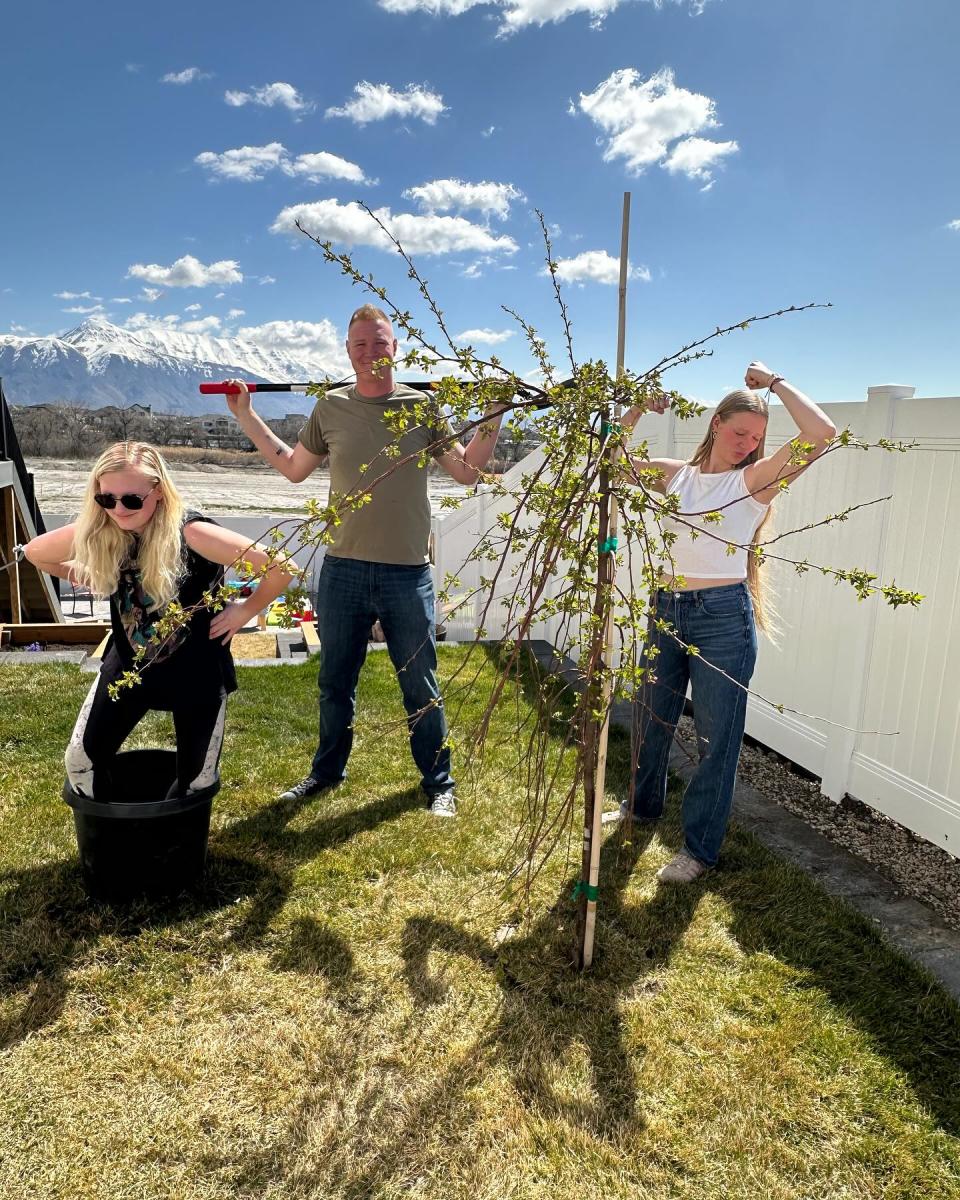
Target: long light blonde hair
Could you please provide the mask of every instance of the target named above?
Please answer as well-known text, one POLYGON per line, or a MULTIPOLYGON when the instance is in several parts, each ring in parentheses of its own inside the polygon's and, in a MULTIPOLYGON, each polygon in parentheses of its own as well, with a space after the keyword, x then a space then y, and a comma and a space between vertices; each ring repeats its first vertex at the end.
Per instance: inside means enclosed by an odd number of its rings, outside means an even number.
POLYGON ((164 460, 156 449, 146 443, 122 442, 109 447, 95 462, 87 483, 74 534, 74 556, 68 565, 77 581, 88 587, 99 597, 108 597, 116 591, 121 567, 134 552, 135 534, 121 529, 94 500, 102 475, 133 469, 141 471, 151 479, 161 495, 150 521, 139 533, 139 544, 136 549, 136 565, 140 572, 143 589, 158 609, 175 597, 182 572, 182 534, 183 504, 175 488, 164 460))
MULTIPOLYGON (((724 423, 735 414, 746 412, 768 418, 768 406, 762 395, 747 389, 738 389, 727 394, 719 404, 712 415, 706 434, 689 461, 691 465, 700 466, 709 461, 714 439, 714 419, 724 423)), ((774 613, 770 592, 761 576, 761 562, 755 554, 747 551, 747 582, 752 598, 757 628, 771 634, 774 628, 774 613)), ((756 546, 771 529, 772 511, 771 505, 753 535, 751 545, 756 546)), ((735 469, 742 469, 764 457, 766 427, 757 447, 735 469)))

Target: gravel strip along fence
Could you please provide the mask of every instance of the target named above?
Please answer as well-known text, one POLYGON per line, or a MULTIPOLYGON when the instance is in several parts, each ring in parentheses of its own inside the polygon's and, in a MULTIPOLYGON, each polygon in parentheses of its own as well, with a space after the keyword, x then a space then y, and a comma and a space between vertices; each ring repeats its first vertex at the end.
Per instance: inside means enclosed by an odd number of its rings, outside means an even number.
MULTIPOLYGON (((773 752, 748 739, 744 743, 738 770, 738 778, 804 821, 822 835, 869 863, 873 868, 892 882, 901 892, 929 906, 954 928, 960 929, 960 861, 883 814, 848 796, 839 805, 819 793, 819 780, 773 752)), ((677 734, 686 749, 695 753, 694 727, 690 717, 682 717, 677 734)))

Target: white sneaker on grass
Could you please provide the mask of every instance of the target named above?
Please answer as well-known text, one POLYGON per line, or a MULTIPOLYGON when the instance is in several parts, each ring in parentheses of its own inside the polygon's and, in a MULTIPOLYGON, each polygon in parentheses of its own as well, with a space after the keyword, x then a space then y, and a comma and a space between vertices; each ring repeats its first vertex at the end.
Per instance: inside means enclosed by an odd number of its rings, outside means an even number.
POLYGON ((429 806, 429 810, 432 815, 440 817, 455 817, 457 813, 457 805, 455 793, 451 789, 436 794, 432 797, 429 806))
POLYGON ((684 884, 692 882, 710 870, 708 866, 691 855, 686 850, 682 850, 657 873, 657 879, 664 883, 679 883, 684 884))

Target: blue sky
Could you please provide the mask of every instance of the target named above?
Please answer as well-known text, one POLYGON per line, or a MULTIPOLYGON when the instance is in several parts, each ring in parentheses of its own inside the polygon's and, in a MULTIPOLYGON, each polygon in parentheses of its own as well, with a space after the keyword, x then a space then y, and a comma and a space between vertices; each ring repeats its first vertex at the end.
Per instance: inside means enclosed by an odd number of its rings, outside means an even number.
POLYGON ((474 343, 525 372, 531 359, 500 304, 517 308, 548 337, 559 361, 563 346, 532 209, 541 208, 556 231, 554 254, 564 265, 577 354, 613 358, 618 294, 607 257, 618 255, 622 193, 633 192, 627 365, 639 369, 717 326, 793 303, 832 301, 834 308, 783 318, 718 342, 714 358, 678 370, 674 383, 708 401, 737 384, 745 361, 758 356, 824 401, 860 399, 872 383, 911 383, 924 395, 960 394, 956 356, 960 251, 960 158, 957 151, 959 7, 954 0, 705 0, 351 0, 346 4, 167 3, 159 9, 104 0, 86 9, 42 0, 7 13, 0 55, 4 136, 0 332, 54 333, 73 327, 92 309, 118 324, 156 323, 317 348, 335 346, 359 297, 303 238, 285 231, 297 205, 309 226, 334 239, 410 308, 416 299, 399 266, 350 206, 360 199, 391 212, 458 334, 481 330, 502 340, 474 343))

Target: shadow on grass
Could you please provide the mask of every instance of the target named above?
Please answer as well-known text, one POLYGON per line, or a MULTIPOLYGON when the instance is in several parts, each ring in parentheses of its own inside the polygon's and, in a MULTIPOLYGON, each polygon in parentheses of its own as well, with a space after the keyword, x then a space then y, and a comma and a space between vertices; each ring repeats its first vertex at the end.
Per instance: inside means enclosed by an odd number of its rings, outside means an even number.
POLYGON ((269 869, 239 858, 223 858, 214 863, 195 893, 164 901, 138 900, 115 905, 91 899, 85 890, 78 860, 63 861, 0 875, 0 991, 5 1002, 22 993, 22 1007, 0 1021, 0 1048, 5 1048, 58 1019, 70 990, 69 974, 90 949, 106 938, 132 938, 145 930, 186 925, 207 913, 232 906, 246 897, 276 888, 269 869))
POLYGON ((790 867, 750 835, 733 826, 725 843, 719 870, 706 878, 705 886, 729 905, 733 915, 729 931, 746 954, 768 954, 797 971, 798 987, 818 990, 871 1040, 874 1051, 902 1072, 920 1103, 932 1114, 943 1130, 955 1137, 960 1131, 960 1009, 940 985, 891 946, 876 927, 849 906, 831 898, 799 868, 790 867))
MULTIPOLYGON (((404 976, 419 1012, 446 1002, 452 987, 443 966, 437 967, 433 953, 462 955, 486 968, 500 985, 503 999, 494 1022, 420 1093, 389 1107, 389 1120, 384 1120, 376 1068, 362 1066, 367 1059, 360 1025, 339 1085, 352 1094, 353 1127, 337 1132, 335 1151, 311 1168, 311 1132, 329 1126, 330 1080, 318 1081, 289 1120, 285 1137, 244 1159, 237 1181, 245 1195, 294 1176, 299 1195, 327 1192, 352 1200, 393 1193, 425 1154, 425 1139, 440 1135, 446 1159, 456 1156, 456 1142, 469 1139, 470 1097, 474 1090, 506 1065, 521 1103, 538 1117, 557 1120, 614 1144, 630 1139, 645 1123, 635 1081, 639 1049, 627 1045, 622 1013, 625 998, 641 1001, 661 990, 656 976, 692 920, 700 896, 692 892, 660 893, 646 905, 627 904, 624 897, 634 867, 652 837, 652 827, 643 826, 628 843, 615 833, 603 849, 605 931, 618 930, 618 949, 603 956, 588 975, 577 973, 571 959, 575 910, 570 879, 549 909, 530 929, 498 946, 463 927, 429 914, 408 919, 402 942, 404 976), (550 1077, 579 1049, 585 1054, 590 1074, 589 1096, 559 1095, 550 1077), (351 1150, 352 1129, 363 1145, 351 1150), (377 1137, 369 1137, 369 1125, 378 1124, 377 1137)), ((220 1169, 223 1164, 211 1158, 208 1167, 220 1169)))
MULTIPOLYGON (((96 944, 109 937, 133 938, 143 930, 192 925, 211 913, 249 901, 229 940, 235 946, 246 947, 261 943, 274 916, 282 909, 293 886, 295 868, 322 852, 423 804, 416 790, 412 788, 345 814, 320 818, 305 830, 291 831, 286 825, 305 805, 278 801, 229 826, 212 840, 203 882, 195 892, 167 901, 140 900, 114 906, 88 898, 77 860, 69 860, 16 871, 0 876, 0 993, 7 1004, 22 996, 19 1008, 0 1019, 0 1049, 6 1048, 59 1018, 70 990, 70 972, 96 944)), ((352 1001, 353 952, 343 940, 311 917, 294 923, 290 941, 275 959, 277 968, 325 975, 347 1005, 352 1001)))
MULTIPOLYGON (((848 905, 833 900, 802 870, 792 867, 734 824, 725 841, 719 868, 692 887, 694 896, 711 890, 731 906, 733 917, 730 931, 746 954, 768 954, 799 972, 805 986, 823 991, 840 1011, 872 1040, 876 1052, 905 1073, 918 1099, 949 1134, 960 1134, 960 1009, 942 987, 890 946, 872 924, 848 905)), ((543 711, 570 714, 573 702, 567 682, 561 674, 549 674, 531 658, 518 674, 526 699, 536 705, 543 689, 550 700, 543 711)), ((616 752, 611 753, 607 782, 614 793, 625 796, 630 777, 628 736, 620 730, 616 752)), ((679 794, 683 786, 674 778, 665 818, 660 824, 660 840, 677 850, 683 844, 679 794)), ((602 960, 607 925, 621 921, 621 913, 607 901, 605 867, 601 879, 597 942, 602 960)), ((551 734, 563 733, 553 720, 551 734)))
MULTIPOLYGON (((318 802, 317 796, 299 801, 277 800, 259 809, 249 817, 233 823, 218 834, 211 844, 211 858, 214 865, 221 854, 249 857, 266 872, 269 885, 258 890, 250 911, 232 939, 237 943, 246 944, 259 941, 275 915, 282 909, 293 886, 295 867, 311 860, 323 851, 342 845, 358 834, 369 831, 410 811, 423 807, 424 801, 418 788, 408 788, 356 809, 318 818, 304 829, 291 829, 288 824, 307 807, 318 802)), ((300 942, 319 944, 318 935, 300 929, 300 942)), ((320 804, 328 793, 321 793, 319 799, 320 804)), ((288 951, 286 962, 294 961, 288 951)))

